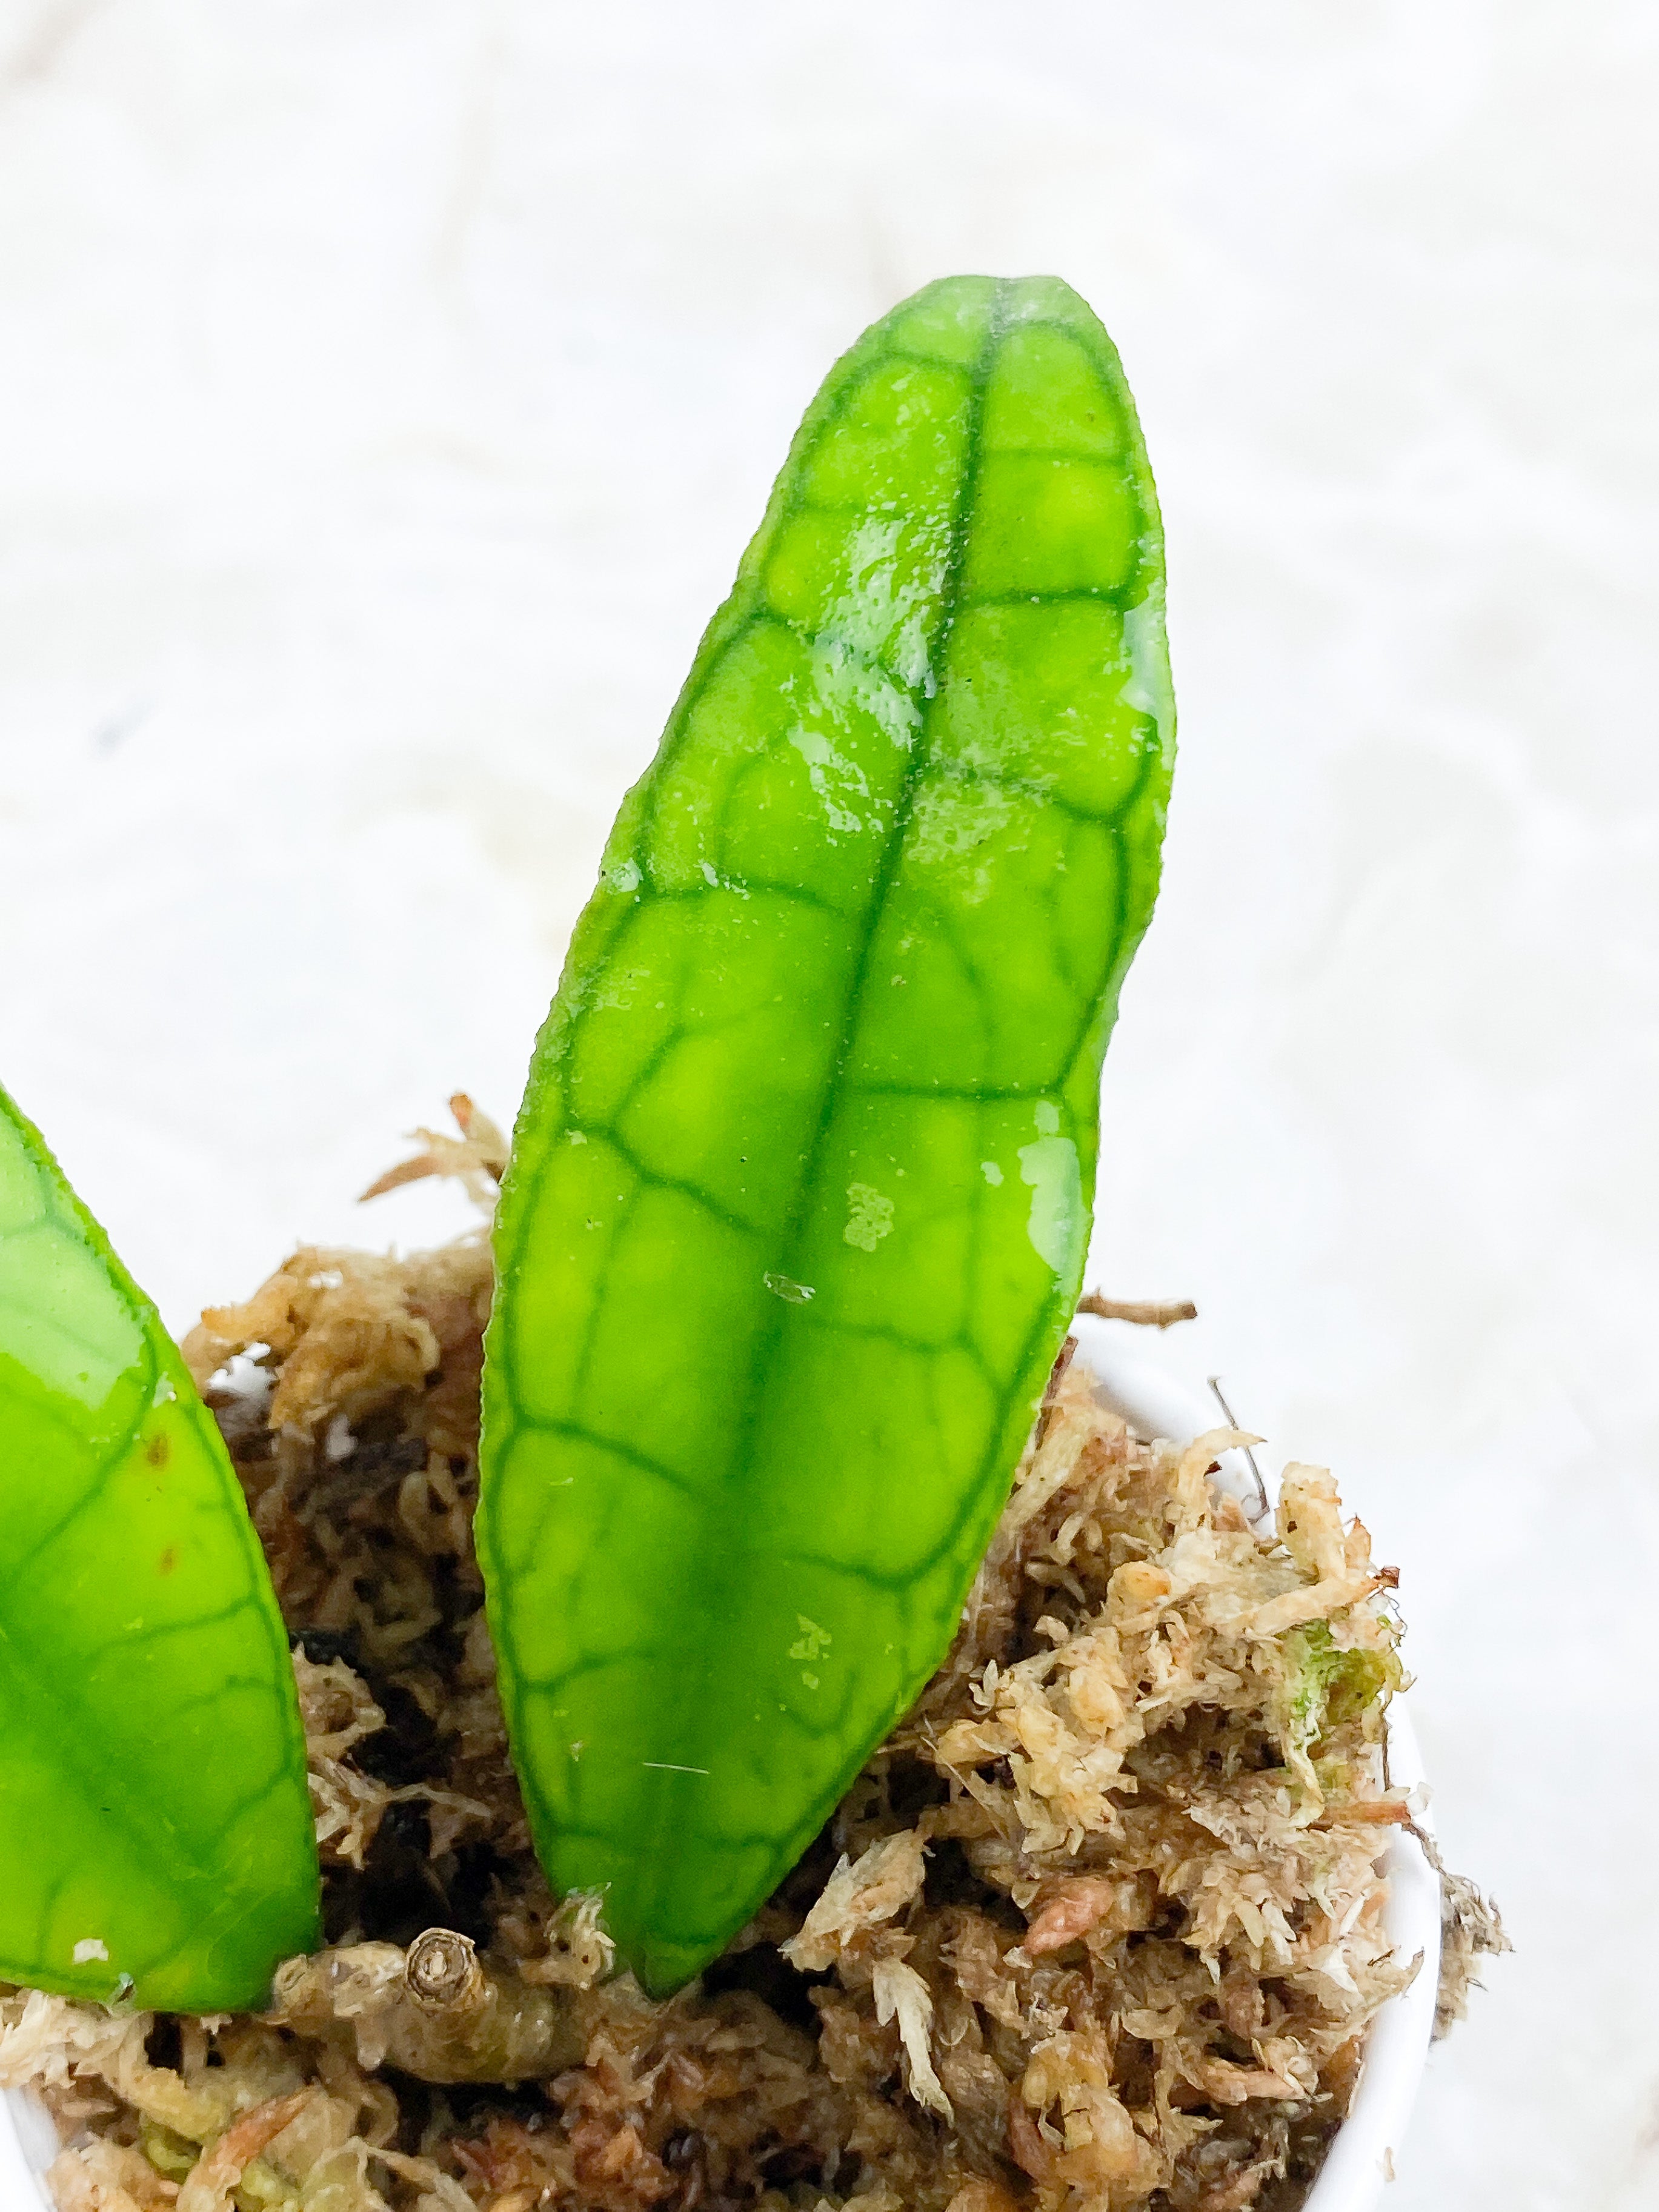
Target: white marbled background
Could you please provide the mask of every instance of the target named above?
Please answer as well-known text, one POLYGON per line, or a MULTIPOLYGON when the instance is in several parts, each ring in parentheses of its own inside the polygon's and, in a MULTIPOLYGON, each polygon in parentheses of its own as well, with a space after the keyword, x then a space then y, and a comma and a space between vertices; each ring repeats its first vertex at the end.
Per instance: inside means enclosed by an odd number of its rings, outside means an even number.
POLYGON ((1189 1376, 1218 1368, 1276 1454, 1328 1459, 1403 1573, 1419 1717, 1449 1856, 1497 1892, 1519 1948, 1433 2065, 1390 2203, 1400 2212, 1635 2212, 1659 2203, 1656 1700, 1645 1680, 1659 1540, 1656 1321, 1659 568, 1659 15, 1630 0, 0 0, 0 1046, 4 1073, 173 1322, 253 1285, 296 1237, 428 1239, 458 1218, 443 1196, 415 1191, 365 1218, 349 1200, 459 1084, 505 1118, 606 826, 653 740, 802 406, 833 355, 904 291, 950 270, 1059 270, 1097 305, 1136 387, 1165 501, 1182 746, 1164 899, 1112 1050, 1096 1279, 1121 1295, 1191 1292, 1203 1319, 1159 1350, 1189 1376))

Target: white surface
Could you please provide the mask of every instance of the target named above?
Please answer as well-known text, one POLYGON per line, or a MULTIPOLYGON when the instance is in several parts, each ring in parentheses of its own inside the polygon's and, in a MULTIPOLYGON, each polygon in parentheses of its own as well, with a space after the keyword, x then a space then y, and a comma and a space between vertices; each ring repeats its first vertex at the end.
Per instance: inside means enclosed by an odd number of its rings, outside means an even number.
MULTIPOLYGON (((1384 1922, 1399 1956, 1422 1960, 1414 1983, 1382 2008, 1370 2028, 1350 2112, 1306 2201, 1306 2212, 1371 2212, 1381 2197, 1414 2105, 1432 2030, 1440 1946, 1440 1897, 1437 1881, 1415 1838, 1396 1836, 1386 1862, 1391 1887, 1384 1922)), ((1148 1356, 1127 1329, 1086 1322, 1079 1327, 1079 1359, 1092 1368, 1103 1397, 1140 1436, 1186 1440, 1217 1423, 1216 1409, 1168 1366, 1148 1356)), ((37 2179, 54 2154, 56 2136, 43 2107, 24 2092, 0 2094, 0 2212, 27 2212, 41 2191, 37 2179)), ((1395 1699, 1390 1715, 1389 1771, 1395 1784, 1420 1793, 1426 1779, 1405 1699, 1395 1699)), ((1224 1455, 1220 1481, 1255 1513, 1259 1501, 1242 1452, 1224 1455)))
POLYGON ((1402 1569, 1419 1719, 1449 1858, 1494 1888, 1521 1948, 1431 2066, 1390 2204, 1405 2212, 1636 2212, 1659 2201, 1659 1896, 1645 1875, 1656 1802, 1647 1630, 1659 1543, 1653 1258, 1659 1221, 1656 544, 1659 30, 1648 0, 0 0, 0 1066, 173 1319, 252 1285, 298 1234, 420 1238, 454 1216, 419 1192, 358 1218, 347 1202, 458 1083, 505 1115, 620 789, 643 763, 801 407, 832 354, 903 290, 948 269, 1060 270, 1101 308, 1137 388, 1165 500, 1182 746, 1161 913, 1128 988, 1110 1065, 1097 1279, 1119 1294, 1192 1293, 1204 1313, 1179 1352, 1188 1372, 1223 1364, 1237 1411, 1285 1455, 1329 1461, 1402 1569))

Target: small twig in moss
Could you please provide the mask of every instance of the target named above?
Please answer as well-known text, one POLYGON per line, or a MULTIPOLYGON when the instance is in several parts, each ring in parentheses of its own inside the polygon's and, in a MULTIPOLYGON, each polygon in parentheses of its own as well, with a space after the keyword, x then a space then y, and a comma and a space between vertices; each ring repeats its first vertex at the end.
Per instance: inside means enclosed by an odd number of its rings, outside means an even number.
POLYGON ((316 2035, 338 2023, 351 2033, 359 2064, 371 2070, 384 2063, 432 2083, 507 2082, 547 2077, 581 2061, 586 2040, 584 2001, 569 1989, 538 1987, 479 1960, 471 1941, 455 1931, 434 1928, 416 1939, 408 1953, 385 1942, 363 1942, 289 1960, 276 1971, 272 2020, 316 2035))
POLYGON ((1101 1318, 1162 1329, 1197 1318, 1197 1307, 1189 1300, 1164 1301, 1123 1301, 1110 1299, 1096 1291, 1088 1291, 1079 1299, 1078 1311, 1101 1318))

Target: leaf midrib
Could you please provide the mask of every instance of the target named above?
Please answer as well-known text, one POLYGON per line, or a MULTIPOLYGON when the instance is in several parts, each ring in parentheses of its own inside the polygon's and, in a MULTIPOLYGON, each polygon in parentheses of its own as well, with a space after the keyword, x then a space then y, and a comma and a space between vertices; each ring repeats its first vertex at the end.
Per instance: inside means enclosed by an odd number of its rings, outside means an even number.
MULTIPOLYGON (((780 1245, 780 1265, 786 1274, 799 1268, 799 1249, 809 1223, 824 1149, 845 1093, 845 1071, 861 1021, 874 946, 897 878, 908 828, 932 763, 933 720, 942 687, 927 692, 925 681, 905 688, 921 708, 915 749, 887 829, 872 896, 866 910, 859 951, 846 991, 841 1029, 831 1059, 816 1128, 798 1177, 780 1245)), ((939 616, 929 638, 927 673, 933 674, 955 615, 970 537, 982 459, 981 434, 988 383, 1002 332, 1007 283, 1000 280, 992 295, 985 334, 969 377, 964 463, 939 596, 939 616)), ((766 1397, 786 1316, 766 1316, 751 1364, 748 1395, 722 1484, 728 1492, 741 1490, 753 1476, 755 1432, 766 1397)), ((658 1881, 674 1858, 661 1847, 682 1816, 669 1792, 661 1792, 641 1862, 658 1881)), ((673 1703, 677 1723, 696 1707, 701 1686, 687 1671, 673 1703)), ((720 1570, 724 1547, 712 1547, 704 1571, 716 1587, 726 1579, 720 1570)), ((720 1607, 708 1607, 710 1622, 720 1623, 720 1607)))

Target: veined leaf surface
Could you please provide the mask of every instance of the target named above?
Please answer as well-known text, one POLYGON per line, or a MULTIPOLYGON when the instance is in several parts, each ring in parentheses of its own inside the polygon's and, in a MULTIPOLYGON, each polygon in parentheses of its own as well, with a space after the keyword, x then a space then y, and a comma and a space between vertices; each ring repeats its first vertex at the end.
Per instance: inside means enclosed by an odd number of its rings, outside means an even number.
POLYGON ((1121 977, 1151 912, 1173 748, 1158 514, 1132 403, 1111 343, 1086 306, 1059 281, 959 278, 930 287, 874 327, 836 367, 804 422, 731 598, 710 624, 654 763, 625 803, 538 1048, 498 1218, 499 1287, 487 1358, 481 1544, 507 1715, 539 1850, 559 1887, 605 1887, 608 1926, 650 1988, 672 1988, 713 1956, 808 1843, 864 1757, 909 1704, 946 1649, 1074 1304, 1086 1249, 1097 1145, 1099 1069, 1121 977))
POLYGON ((128 1276, 30 1125, 0 1091, 0 1980, 104 2000, 127 1990, 140 2006, 189 2011, 243 2009, 262 2002, 276 1961, 319 1941, 319 1878, 303 1739, 288 1646, 264 1558, 223 1443, 154 1309, 128 1276))

